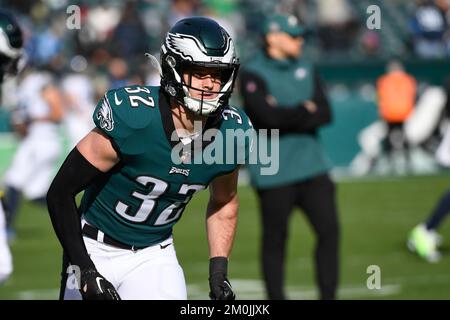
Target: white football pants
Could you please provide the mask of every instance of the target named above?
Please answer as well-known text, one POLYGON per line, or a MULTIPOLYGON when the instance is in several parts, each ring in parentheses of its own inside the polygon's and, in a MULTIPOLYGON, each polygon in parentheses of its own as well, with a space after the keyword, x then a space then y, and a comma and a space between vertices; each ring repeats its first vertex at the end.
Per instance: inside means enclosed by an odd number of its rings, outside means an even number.
POLYGON ((4 180, 5 185, 13 187, 23 192, 23 195, 28 199, 35 199, 45 197, 54 176, 57 163, 61 152, 61 148, 59 138, 51 139, 45 136, 41 137, 29 136, 24 139, 20 144, 15 154, 11 165, 6 172, 4 180))
POLYGON ((8 243, 6 231, 5 214, 3 206, 0 200, 0 284, 7 279, 13 270, 12 258, 8 243))
MULTIPOLYGON (((99 273, 112 283, 122 300, 186 300, 187 296, 185 280, 183 271, 177 259, 172 237, 169 238, 158 244, 140 250, 134 251, 114 247, 83 236, 87 250, 99 273)), ((75 273, 69 272, 64 293, 64 300, 81 300, 81 295, 77 287, 75 277, 75 273)))

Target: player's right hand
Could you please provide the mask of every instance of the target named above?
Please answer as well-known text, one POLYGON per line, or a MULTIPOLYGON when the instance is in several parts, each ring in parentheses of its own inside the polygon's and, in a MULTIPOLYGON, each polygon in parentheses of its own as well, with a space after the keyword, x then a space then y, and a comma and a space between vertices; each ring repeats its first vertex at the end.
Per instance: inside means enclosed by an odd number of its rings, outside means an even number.
POLYGON ((101 275, 97 270, 93 269, 90 269, 81 271, 81 288, 80 290, 83 300, 122 300, 112 284, 101 275))

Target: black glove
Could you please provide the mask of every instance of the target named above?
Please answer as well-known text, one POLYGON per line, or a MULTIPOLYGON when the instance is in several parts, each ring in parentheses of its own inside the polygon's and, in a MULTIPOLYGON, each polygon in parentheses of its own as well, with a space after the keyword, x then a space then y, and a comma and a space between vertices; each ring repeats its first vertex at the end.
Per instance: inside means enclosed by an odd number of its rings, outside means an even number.
POLYGON ((210 291, 209 296, 211 300, 235 300, 235 295, 229 282, 227 278, 227 267, 228 261, 226 257, 215 257, 210 259, 209 274, 210 274, 209 281, 210 291))
POLYGON ((81 271, 81 288, 80 290, 83 300, 121 300, 120 297, 112 284, 103 277, 97 270, 93 269, 89 269, 81 271))

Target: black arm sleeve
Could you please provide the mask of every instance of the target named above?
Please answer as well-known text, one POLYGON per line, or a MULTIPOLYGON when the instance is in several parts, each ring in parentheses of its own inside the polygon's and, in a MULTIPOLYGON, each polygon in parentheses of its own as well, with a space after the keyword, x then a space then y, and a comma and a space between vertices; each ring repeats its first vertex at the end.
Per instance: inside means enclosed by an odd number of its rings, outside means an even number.
POLYGON ((71 264, 79 266, 81 270, 95 267, 87 252, 82 236, 81 229, 80 217, 77 211, 75 196, 81 191, 94 181, 94 179, 104 174, 85 159, 81 153, 75 147, 67 157, 54 179, 47 194, 47 203, 50 216, 56 234, 71 264))
POLYGON ((294 107, 287 107, 283 106, 273 107, 267 102, 266 98, 269 94, 265 82, 258 76, 252 73, 244 71, 240 77, 240 88, 243 97, 245 109, 256 128, 275 129, 279 129, 283 133, 294 132, 298 133, 307 132, 314 130, 321 125, 327 123, 331 120, 331 114, 328 101, 323 91, 317 72, 314 72, 314 94, 312 100, 316 103, 318 110, 312 113, 307 110, 302 103, 294 107))

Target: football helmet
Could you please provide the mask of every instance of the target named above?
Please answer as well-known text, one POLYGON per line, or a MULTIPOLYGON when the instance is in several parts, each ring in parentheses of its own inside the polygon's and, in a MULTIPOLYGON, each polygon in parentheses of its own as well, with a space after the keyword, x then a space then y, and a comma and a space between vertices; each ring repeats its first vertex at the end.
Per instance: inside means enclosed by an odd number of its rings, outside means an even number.
POLYGON ((10 74, 15 75, 18 70, 18 64, 23 52, 22 46, 23 44, 23 39, 21 30, 15 18, 8 12, 4 10, 0 10, 0 80, 2 79, 4 74, 10 74))
POLYGON ((199 115, 211 115, 216 114, 227 105, 233 89, 239 66, 239 61, 236 55, 234 43, 230 36, 218 23, 211 19, 203 17, 189 17, 179 21, 169 30, 161 47, 161 85, 168 94, 192 112, 199 115), (214 68, 214 73, 220 72, 221 89, 215 92, 192 87, 190 83, 184 81, 183 74, 197 67, 206 68, 214 68), (194 98, 188 90, 195 90, 199 92, 200 98, 194 98), (212 100, 204 97, 205 93, 216 94, 212 100))

